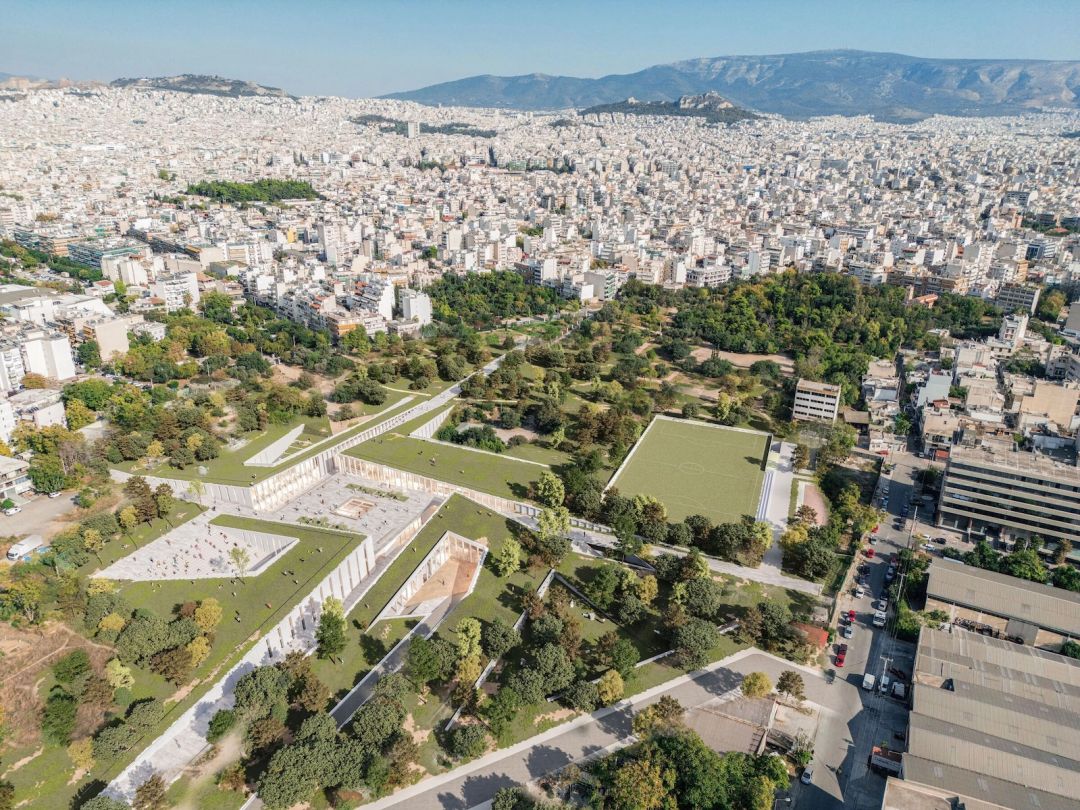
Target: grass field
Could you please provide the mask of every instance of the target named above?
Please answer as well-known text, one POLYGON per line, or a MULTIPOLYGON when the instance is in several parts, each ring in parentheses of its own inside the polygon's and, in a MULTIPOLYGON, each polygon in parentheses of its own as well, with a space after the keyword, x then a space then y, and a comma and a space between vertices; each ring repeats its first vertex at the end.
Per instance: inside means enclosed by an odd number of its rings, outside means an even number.
POLYGON ((529 484, 538 479, 543 468, 533 464, 528 464, 503 455, 475 451, 461 447, 411 438, 410 433, 432 418, 432 414, 425 414, 383 435, 347 450, 346 454, 403 470, 507 498, 526 499, 529 484))
POLYGON ((770 441, 767 435, 717 427, 691 421, 656 418, 648 427, 622 468, 610 482, 624 497, 641 494, 654 496, 667 507, 669 519, 680 520, 692 514, 701 514, 716 522, 735 522, 744 514, 756 515, 764 477, 763 462, 770 441))

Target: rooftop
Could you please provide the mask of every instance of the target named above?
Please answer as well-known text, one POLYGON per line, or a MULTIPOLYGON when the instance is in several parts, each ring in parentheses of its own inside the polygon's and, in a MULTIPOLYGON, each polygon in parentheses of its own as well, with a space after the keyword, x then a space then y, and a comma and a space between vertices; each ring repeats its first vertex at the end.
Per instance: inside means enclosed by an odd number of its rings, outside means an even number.
POLYGON ((933 561, 929 569, 926 595, 997 615, 1018 619, 1046 629, 1073 636, 1080 636, 1080 594, 1048 585, 1035 583, 1007 575, 975 568, 954 560, 942 559, 933 561))

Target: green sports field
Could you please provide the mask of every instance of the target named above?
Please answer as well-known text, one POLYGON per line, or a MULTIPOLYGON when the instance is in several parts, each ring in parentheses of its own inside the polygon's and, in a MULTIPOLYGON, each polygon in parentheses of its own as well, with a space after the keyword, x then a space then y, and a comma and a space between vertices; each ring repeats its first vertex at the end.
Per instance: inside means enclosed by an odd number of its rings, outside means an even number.
POLYGON ((609 484, 625 496, 641 494, 654 496, 666 506, 671 520, 680 520, 691 514, 701 514, 716 522, 734 522, 744 514, 757 515, 764 474, 763 463, 771 438, 768 434, 718 427, 692 421, 656 418, 636 445, 632 455, 609 484))

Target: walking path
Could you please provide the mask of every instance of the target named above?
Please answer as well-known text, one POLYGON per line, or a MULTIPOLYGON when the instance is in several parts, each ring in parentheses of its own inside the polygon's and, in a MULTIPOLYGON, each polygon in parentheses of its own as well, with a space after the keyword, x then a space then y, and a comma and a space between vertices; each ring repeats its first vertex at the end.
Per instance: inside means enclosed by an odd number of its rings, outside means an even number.
POLYGON ((804 806, 831 810, 843 807, 843 797, 832 771, 849 756, 844 738, 834 736, 854 720, 861 707, 858 685, 838 680, 829 686, 817 670, 802 667, 750 647, 688 675, 676 678, 609 707, 574 719, 506 749, 498 750, 444 774, 432 777, 365 806, 369 810, 404 808, 411 810, 464 810, 488 803, 500 788, 524 784, 603 751, 610 751, 633 742, 631 723, 634 712, 666 695, 676 698, 687 710, 729 695, 740 686, 743 676, 750 671, 764 671, 773 682, 783 670, 798 670, 803 674, 808 699, 828 708, 831 726, 824 735, 819 732, 816 761, 822 766, 812 785, 801 788, 809 793, 804 806))

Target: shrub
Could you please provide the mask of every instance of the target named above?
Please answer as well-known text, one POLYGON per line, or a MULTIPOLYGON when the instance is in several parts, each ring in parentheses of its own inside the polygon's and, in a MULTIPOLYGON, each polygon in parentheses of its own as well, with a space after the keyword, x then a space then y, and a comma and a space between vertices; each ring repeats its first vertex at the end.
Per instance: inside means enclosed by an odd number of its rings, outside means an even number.
POLYGON ((472 759, 483 754, 488 745, 488 734, 481 725, 469 725, 457 728, 451 733, 450 742, 450 751, 456 758, 464 760, 472 759))
POLYGON ((208 729, 206 737, 207 741, 212 743, 216 742, 222 738, 232 729, 236 720, 235 711, 224 709, 216 712, 212 717, 208 725, 208 729))

